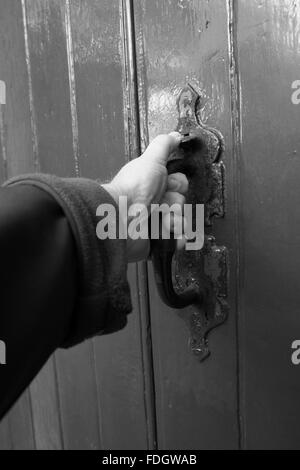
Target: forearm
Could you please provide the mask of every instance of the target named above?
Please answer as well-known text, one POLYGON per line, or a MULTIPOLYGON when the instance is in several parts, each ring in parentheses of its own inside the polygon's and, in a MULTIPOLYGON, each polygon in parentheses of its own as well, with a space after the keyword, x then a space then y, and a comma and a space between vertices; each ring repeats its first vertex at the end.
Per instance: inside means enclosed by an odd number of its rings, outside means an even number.
POLYGON ((78 270, 74 243, 67 220, 56 202, 41 190, 31 187, 18 187, 0 191, 0 236, 1 258, 0 283, 1 287, 0 337, 6 346, 6 365, 0 367, 0 419, 32 380, 56 348, 62 344, 68 334, 75 302, 78 270))
POLYGON ((96 236, 96 210, 99 203, 112 202, 111 197, 93 182, 86 180, 62 180, 56 177, 21 177, 8 188, 0 190, 0 245, 2 253, 1 266, 1 292, 0 339, 7 345, 7 365, 0 368, 0 418, 28 385, 53 352, 59 347, 72 346, 94 335, 118 330, 126 325, 126 316, 131 309, 129 290, 126 277, 126 260, 125 243, 118 240, 99 241, 96 236))

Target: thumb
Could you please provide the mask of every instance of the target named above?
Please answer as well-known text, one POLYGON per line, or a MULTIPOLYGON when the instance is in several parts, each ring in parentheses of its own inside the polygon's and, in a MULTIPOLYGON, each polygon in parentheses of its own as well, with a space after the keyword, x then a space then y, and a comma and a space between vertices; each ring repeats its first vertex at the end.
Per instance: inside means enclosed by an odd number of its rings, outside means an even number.
POLYGON ((148 147, 143 155, 146 158, 153 159, 151 160, 162 165, 166 166, 170 156, 175 150, 177 150, 182 140, 182 135, 177 132, 173 132, 167 135, 160 135, 155 138, 148 147))

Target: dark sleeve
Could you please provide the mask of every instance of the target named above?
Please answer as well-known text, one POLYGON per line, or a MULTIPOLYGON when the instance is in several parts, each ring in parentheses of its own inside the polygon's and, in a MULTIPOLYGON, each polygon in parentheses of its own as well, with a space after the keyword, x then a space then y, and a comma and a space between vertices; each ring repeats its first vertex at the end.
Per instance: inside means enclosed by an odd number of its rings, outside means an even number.
POLYGON ((130 294, 126 276, 127 265, 124 241, 118 240, 99 241, 96 236, 96 209, 100 203, 116 204, 111 198, 97 183, 87 180, 63 180, 55 177, 33 176, 19 178, 10 182, 6 188, 0 190, 0 340, 6 347, 6 365, 0 365, 0 419, 30 383, 54 351, 60 347, 70 347, 92 336, 117 331, 126 325, 127 315, 131 310, 130 294))

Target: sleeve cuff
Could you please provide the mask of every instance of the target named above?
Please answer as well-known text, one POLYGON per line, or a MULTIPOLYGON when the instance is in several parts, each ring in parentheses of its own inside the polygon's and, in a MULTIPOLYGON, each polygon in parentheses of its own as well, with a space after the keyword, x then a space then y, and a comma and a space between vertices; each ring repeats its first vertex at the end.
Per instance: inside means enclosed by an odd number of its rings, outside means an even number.
POLYGON ((37 186, 53 196, 62 208, 69 222, 76 244, 79 263, 80 281, 77 301, 70 332, 63 347, 70 347, 98 334, 105 334, 114 332, 124 328, 127 322, 127 315, 131 312, 132 308, 129 285, 127 279, 126 240, 115 239, 99 240, 96 234, 96 228, 100 219, 96 215, 97 209, 100 204, 112 204, 116 209, 117 217, 116 224, 119 220, 118 206, 112 197, 98 182, 84 178, 64 179, 54 176, 37 174, 18 177, 6 182, 5 187, 22 184, 37 186))

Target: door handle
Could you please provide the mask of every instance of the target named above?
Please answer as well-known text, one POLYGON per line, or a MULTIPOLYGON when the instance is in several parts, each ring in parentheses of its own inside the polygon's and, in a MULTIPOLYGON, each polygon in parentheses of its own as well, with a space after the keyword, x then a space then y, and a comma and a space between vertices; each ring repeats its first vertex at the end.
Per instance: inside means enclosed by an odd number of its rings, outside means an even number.
MULTIPOLYGON (((174 289, 173 270, 173 259, 176 252, 176 248, 177 244, 175 239, 166 240, 161 238, 160 240, 152 240, 151 245, 151 253, 157 287, 161 298, 167 306, 176 309, 182 309, 194 304, 201 305, 203 302, 204 294, 201 287, 189 286, 180 294, 174 289)), ((191 159, 191 155, 196 151, 197 147, 201 147, 201 141, 195 136, 190 135, 184 138, 180 145, 179 152, 182 156, 178 156, 169 162, 167 166, 168 174, 181 173, 185 174, 189 179, 197 174, 197 169, 191 159)))
POLYGON ((225 168, 221 159, 224 149, 223 138, 217 130, 205 126, 199 117, 198 108, 200 101, 200 96, 190 84, 181 91, 177 102, 179 117, 177 129, 184 137, 177 154, 168 164, 167 168, 169 174, 180 172, 185 174, 189 181, 189 192, 187 196, 187 203, 194 204, 205 204, 205 218, 206 234, 204 248, 197 252, 176 253, 176 239, 167 240, 161 239, 151 241, 151 253, 156 283, 162 301, 169 307, 179 310, 191 307, 182 316, 188 322, 191 333, 190 343, 192 351, 198 356, 201 361, 210 355, 207 339, 208 334, 211 330, 224 322, 228 316, 227 293, 228 263, 228 253, 226 247, 218 247, 211 232, 213 217, 225 218, 225 198, 224 194, 225 180, 225 168))

